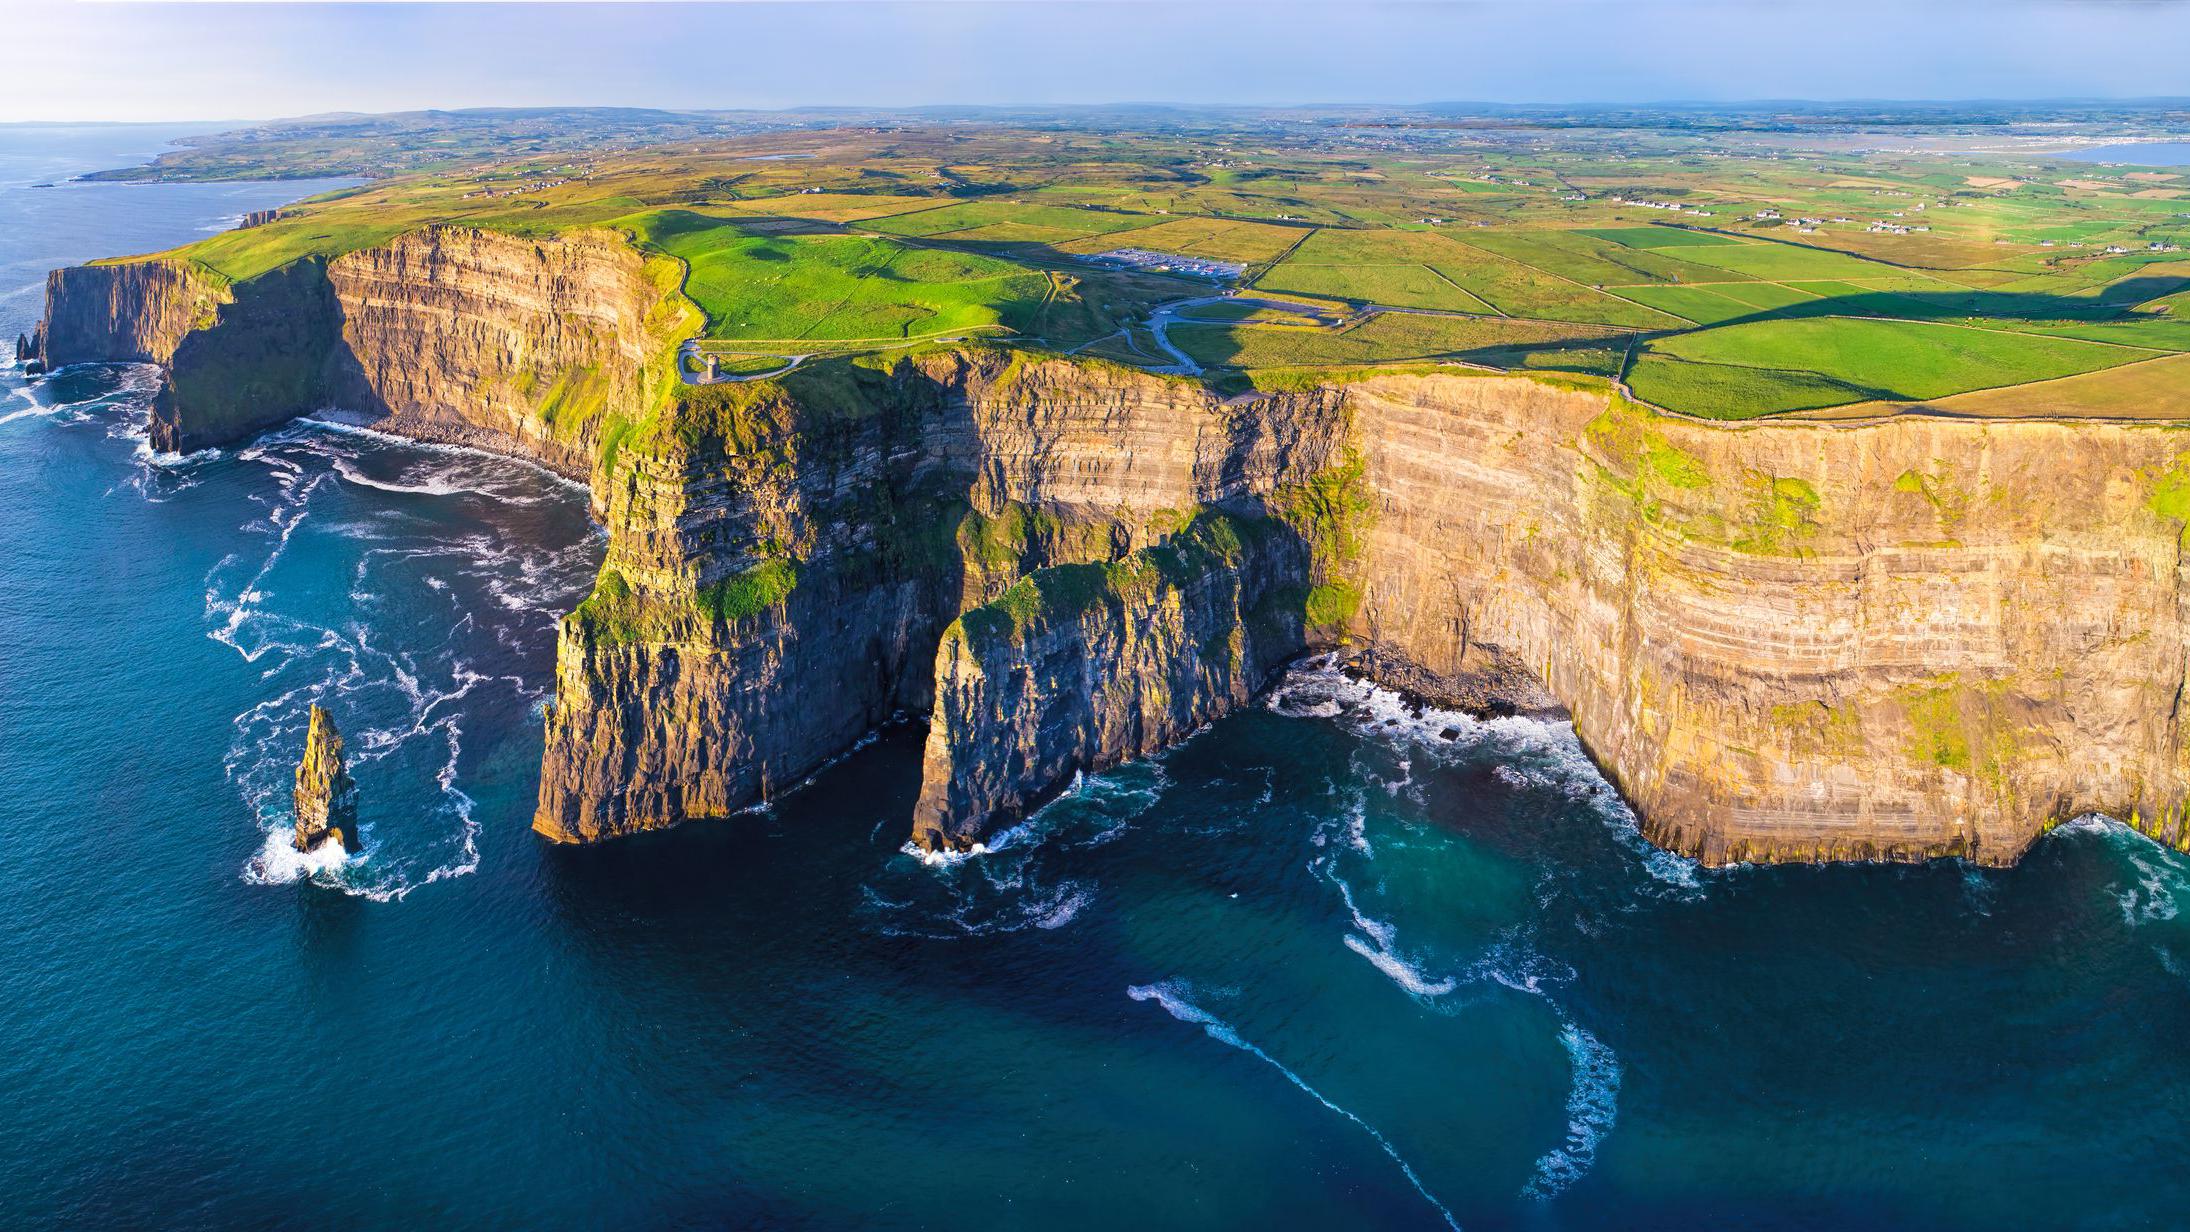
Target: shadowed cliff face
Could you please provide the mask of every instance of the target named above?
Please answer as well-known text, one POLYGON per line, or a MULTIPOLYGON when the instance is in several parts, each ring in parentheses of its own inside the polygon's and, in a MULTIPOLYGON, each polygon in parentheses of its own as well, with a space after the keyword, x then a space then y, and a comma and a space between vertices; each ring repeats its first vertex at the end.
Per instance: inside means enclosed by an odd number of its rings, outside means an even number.
MULTIPOLYGON (((1070 363, 1017 364, 990 353, 898 361, 884 370, 847 368, 818 383, 697 389, 647 441, 633 441, 603 497, 615 532, 596 597, 564 623, 536 828, 554 839, 582 841, 733 811, 792 786, 879 723, 934 702, 938 644, 965 606, 1010 593, 1031 570, 1119 559, 1163 540, 1204 506, 1246 501, 1335 440, 1328 398, 1291 399, 1284 410, 1241 415, 1194 385, 1070 363)), ((999 810, 969 798, 971 833, 999 810)), ((1184 715, 1167 740, 1222 711, 1184 715)), ((1043 756, 1043 775, 1074 759, 1043 756)), ((1148 752, 1163 742, 1151 734, 1131 751, 1148 752)), ((1010 789, 1038 795, 1046 781, 1010 789)), ((1100 653, 1088 669, 1110 670, 1100 653)))
POLYGON ((691 318, 658 267, 603 236, 551 242, 438 230, 226 289, 159 262, 57 273, 43 346, 54 360, 151 359, 175 370, 160 411, 184 447, 260 427, 321 399, 395 432, 510 451, 592 479, 612 540, 595 596, 563 623, 536 827, 549 838, 582 842, 727 813, 779 794, 892 716, 934 709, 914 836, 925 847, 965 847, 1086 769, 1153 752, 1250 699, 1276 664, 1305 646, 1353 643, 1371 673, 1441 699, 1536 708, 1555 698, 1658 843, 1714 861, 1965 856, 2010 861, 2051 821, 2104 810, 2170 842, 2186 842, 2180 700, 2189 659, 2181 535, 2190 512, 2190 453, 2168 428, 1905 419, 1859 426, 1702 424, 1656 416, 1601 392, 1477 374, 1384 375, 1305 393, 1222 400, 1198 385, 1091 364, 975 352, 812 366, 785 380, 673 390, 668 360, 691 318))
POLYGON ((58 270, 49 282, 46 354, 54 365, 105 359, 160 363, 170 370, 151 427, 154 447, 175 453, 229 443, 311 411, 423 440, 475 446, 533 459, 572 478, 587 479, 610 431, 651 414, 674 379, 670 352, 698 319, 675 293, 676 277, 605 232, 541 241, 444 226, 331 260, 305 259, 235 286, 180 262, 158 261, 58 270))
POLYGON ((84 362, 130 362, 167 363, 186 334, 210 320, 215 307, 229 298, 223 282, 181 261, 154 260, 124 264, 62 268, 48 274, 46 312, 41 337, 42 359, 49 369, 84 362))

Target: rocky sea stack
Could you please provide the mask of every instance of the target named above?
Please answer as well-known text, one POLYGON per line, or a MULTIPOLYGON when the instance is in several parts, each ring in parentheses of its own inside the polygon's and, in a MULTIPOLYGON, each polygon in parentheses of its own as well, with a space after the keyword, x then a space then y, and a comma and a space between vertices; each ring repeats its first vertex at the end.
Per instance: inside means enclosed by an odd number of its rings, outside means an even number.
POLYGON ((362 847, 356 819, 356 787, 344 763, 342 738, 327 710, 314 704, 311 709, 306 749, 296 771, 294 795, 296 818, 294 845, 300 851, 311 852, 329 840, 339 843, 345 852, 354 853, 362 847))

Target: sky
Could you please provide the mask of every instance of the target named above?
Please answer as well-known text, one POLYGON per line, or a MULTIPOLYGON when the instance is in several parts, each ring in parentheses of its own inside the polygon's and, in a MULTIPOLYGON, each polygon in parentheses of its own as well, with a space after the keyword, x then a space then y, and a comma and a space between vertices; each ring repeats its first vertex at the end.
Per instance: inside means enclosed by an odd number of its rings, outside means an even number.
POLYGON ((0 120, 246 120, 315 113, 499 105, 622 105, 704 109, 948 104, 1578 102, 2190 96, 2190 0, 1322 0, 904 0, 737 0, 725 3, 434 2, 294 3, 281 0, 0 0, 0 29, 12 46, 0 75, 0 120))

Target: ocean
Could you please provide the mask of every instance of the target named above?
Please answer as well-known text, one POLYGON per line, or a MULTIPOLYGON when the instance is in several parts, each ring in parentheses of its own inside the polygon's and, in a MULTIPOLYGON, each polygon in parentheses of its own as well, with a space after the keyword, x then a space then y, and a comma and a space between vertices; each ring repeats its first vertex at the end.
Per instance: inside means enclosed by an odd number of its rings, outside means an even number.
MULTIPOLYGON (((1423 714, 1309 660, 1258 705, 1159 759, 1091 777, 978 855, 930 867, 902 851, 918 779, 919 728, 891 728, 767 810, 580 851, 546 846, 529 832, 557 617, 584 595, 603 549, 581 491, 525 464, 307 423, 180 462, 144 447, 145 371, 83 366, 43 380, 0 374, 0 1227, 325 1228, 1953 1228, 2179 1227, 2190 1193, 2177 1153, 2190 1129, 2190 860, 2099 819, 2063 826, 2011 871, 1932 865, 1705 869, 1651 848, 1563 723, 1423 714), (340 868, 297 861, 281 842, 308 704, 328 705, 348 737, 368 847, 340 868)), ((68 174, 147 158, 176 130, 0 128, 0 328, 10 340, 36 318, 43 271, 70 260, 171 246, 324 185, 67 186, 68 174)))

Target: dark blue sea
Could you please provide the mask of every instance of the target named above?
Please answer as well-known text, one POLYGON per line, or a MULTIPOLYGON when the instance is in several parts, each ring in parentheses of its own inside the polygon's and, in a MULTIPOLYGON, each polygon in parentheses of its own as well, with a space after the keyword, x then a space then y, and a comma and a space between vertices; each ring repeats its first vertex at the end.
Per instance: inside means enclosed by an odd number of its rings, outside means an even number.
MULTIPOLYGON (((546 847, 528 831, 557 617, 585 592, 603 545, 579 491, 523 464, 305 424, 179 463, 145 449, 143 371, 80 367, 38 382, 0 373, 0 1225, 10 1228, 1869 1229, 2181 1228, 2190 1212, 2190 862, 2102 821, 2066 826, 2010 872, 1955 865, 1705 870, 1651 849, 1563 724, 1427 716, 1309 665, 1270 701, 1155 761, 1087 780, 984 855, 930 868, 901 852, 918 779, 919 730, 894 729, 765 812, 584 851, 546 847), (280 843, 308 704, 328 705, 348 735, 369 846, 340 868, 298 862, 280 843)), ((0 129, 0 326, 10 340, 36 316, 42 272, 66 261, 169 246, 324 185, 85 186, 68 174, 149 157, 171 131, 0 129)))

